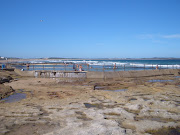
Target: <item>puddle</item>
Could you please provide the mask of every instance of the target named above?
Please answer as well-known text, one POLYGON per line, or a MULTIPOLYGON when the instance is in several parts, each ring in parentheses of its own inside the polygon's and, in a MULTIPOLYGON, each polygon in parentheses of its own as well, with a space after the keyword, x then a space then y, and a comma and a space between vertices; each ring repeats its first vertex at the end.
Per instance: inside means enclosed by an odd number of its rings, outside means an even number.
POLYGON ((4 101, 6 103, 18 102, 19 101, 26 98, 26 94, 22 93, 16 93, 14 94, 9 96, 9 97, 1 99, 1 101, 4 101))
POLYGON ((122 89, 112 90, 108 90, 107 87, 103 86, 105 87, 101 86, 94 86, 94 90, 100 90, 107 91, 116 92, 127 91, 129 89, 122 89))
POLYGON ((180 76, 175 76, 175 78, 180 78, 180 76))
POLYGON ((116 92, 127 91, 129 89, 119 89, 117 90, 105 90, 103 91, 107 91, 116 92))
POLYGON ((99 109, 103 108, 103 105, 99 104, 96 104, 84 103, 85 107, 88 108, 99 108, 99 109))
POLYGON ((138 100, 136 98, 130 98, 129 101, 131 101, 138 100))
POLYGON ((179 127, 173 128, 174 127, 170 127, 168 128, 163 128, 156 130, 151 130, 145 132, 152 134, 153 135, 180 135, 180 128, 179 127))
POLYGON ((148 82, 173 82, 175 80, 148 80, 148 82))
POLYGON ((165 100, 163 99, 159 101, 164 102, 170 101, 169 100, 165 100))
POLYGON ((94 86, 94 90, 101 90, 105 89, 105 87, 99 86, 94 86))

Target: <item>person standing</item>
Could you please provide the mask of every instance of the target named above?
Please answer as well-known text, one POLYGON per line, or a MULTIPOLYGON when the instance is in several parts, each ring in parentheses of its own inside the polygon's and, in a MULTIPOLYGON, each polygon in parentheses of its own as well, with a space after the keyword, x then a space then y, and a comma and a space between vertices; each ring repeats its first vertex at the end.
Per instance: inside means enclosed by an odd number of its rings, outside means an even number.
POLYGON ((76 71, 78 71, 79 66, 80 65, 76 64, 76 71))
POLYGON ((156 65, 156 70, 158 70, 158 65, 156 65))
POLYGON ((114 71, 116 68, 116 64, 115 62, 113 69, 114 71))
POLYGON ((29 64, 27 62, 26 67, 27 65, 27 70, 29 70, 29 64))
POLYGON ((79 66, 79 70, 81 73, 82 69, 82 65, 79 66))

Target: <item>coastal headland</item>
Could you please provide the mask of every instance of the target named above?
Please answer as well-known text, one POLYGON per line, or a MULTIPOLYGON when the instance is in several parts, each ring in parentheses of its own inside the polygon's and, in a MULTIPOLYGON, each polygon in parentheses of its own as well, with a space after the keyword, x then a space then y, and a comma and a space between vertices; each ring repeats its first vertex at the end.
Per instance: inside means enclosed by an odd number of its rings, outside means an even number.
POLYGON ((44 78, 40 76, 24 76, 14 71, 0 70, 1 83, 0 92, 6 91, 4 95, 0 93, 2 98, 10 97, 0 101, 0 134, 11 135, 23 135, 25 134, 30 135, 34 134, 35 135, 83 135, 109 135, 113 134, 126 135, 148 135, 152 134, 157 135, 167 135, 169 134, 176 135, 180 133, 179 127, 180 127, 180 69, 171 69, 167 70, 162 70, 136 71, 121 71, 124 76, 120 76, 120 73, 112 72, 107 72, 105 77, 92 77, 96 72, 87 73, 91 77, 77 78, 72 78, 48 77, 44 78), (128 73, 130 76, 126 76, 128 73), (112 75, 112 77, 107 77, 112 75))

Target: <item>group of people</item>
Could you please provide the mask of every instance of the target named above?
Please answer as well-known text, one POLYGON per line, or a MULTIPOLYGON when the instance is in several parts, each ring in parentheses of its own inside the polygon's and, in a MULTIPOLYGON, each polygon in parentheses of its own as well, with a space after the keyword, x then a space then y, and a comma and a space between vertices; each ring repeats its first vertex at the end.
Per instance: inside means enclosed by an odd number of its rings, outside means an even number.
POLYGON ((73 64, 73 69, 76 71, 83 71, 82 66, 83 65, 73 64))
MULTIPOLYGON (((114 70, 118 67, 116 67, 116 63, 114 63, 113 71, 114 70)), ((156 64, 156 70, 160 69, 159 68, 158 64, 157 66, 156 64)))
POLYGON ((6 66, 7 65, 3 64, 1 65, 0 66, 0 67, 2 70, 6 68, 6 66))

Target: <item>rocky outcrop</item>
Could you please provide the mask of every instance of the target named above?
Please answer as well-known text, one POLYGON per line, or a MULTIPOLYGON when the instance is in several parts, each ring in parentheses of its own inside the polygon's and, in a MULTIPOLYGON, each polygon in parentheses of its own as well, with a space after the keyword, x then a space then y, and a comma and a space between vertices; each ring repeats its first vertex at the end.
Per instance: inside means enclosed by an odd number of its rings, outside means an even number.
POLYGON ((12 87, 10 86, 5 86, 4 84, 0 84, 0 99, 4 98, 14 93, 14 91, 12 87))
POLYGON ((8 77, 0 77, 0 84, 2 84, 6 82, 10 82, 10 80, 14 79, 10 76, 6 76, 8 77))

